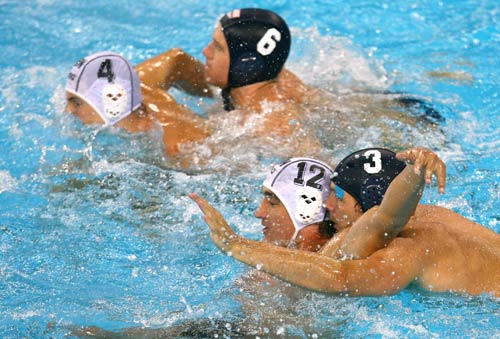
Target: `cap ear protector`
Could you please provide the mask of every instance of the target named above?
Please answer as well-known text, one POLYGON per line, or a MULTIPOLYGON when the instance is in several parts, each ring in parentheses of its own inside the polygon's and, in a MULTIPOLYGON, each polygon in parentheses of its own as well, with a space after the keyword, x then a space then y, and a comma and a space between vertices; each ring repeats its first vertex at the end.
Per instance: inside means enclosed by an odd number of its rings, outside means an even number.
POLYGON ((277 14, 268 10, 252 8, 231 11, 220 19, 220 24, 228 46, 230 55, 230 63, 227 88, 239 87, 276 78, 283 67, 289 53, 291 42, 291 34, 285 21, 277 14))
POLYGON ((397 159, 394 152, 381 148, 368 148, 353 153, 342 160, 335 169, 331 180, 339 187, 354 197, 361 207, 364 212, 375 206, 380 204, 387 189, 394 178, 406 167, 405 163, 397 159))

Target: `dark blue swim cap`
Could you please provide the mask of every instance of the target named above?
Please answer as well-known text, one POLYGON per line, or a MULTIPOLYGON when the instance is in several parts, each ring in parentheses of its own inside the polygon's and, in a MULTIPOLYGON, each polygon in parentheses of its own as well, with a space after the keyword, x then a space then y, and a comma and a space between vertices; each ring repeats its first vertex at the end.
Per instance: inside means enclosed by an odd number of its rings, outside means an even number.
POLYGON ((405 163, 397 159, 394 152, 381 148, 368 148, 353 153, 342 160, 335 169, 332 179, 334 183, 348 193, 352 195, 361 206, 362 210, 366 211, 376 205, 380 204, 387 189, 392 181, 405 167, 405 163))
POLYGON ((220 22, 230 53, 230 63, 228 81, 228 88, 239 87, 276 78, 283 67, 289 53, 291 42, 291 34, 285 21, 277 14, 268 10, 252 8, 247 8, 232 11, 221 18, 220 22))

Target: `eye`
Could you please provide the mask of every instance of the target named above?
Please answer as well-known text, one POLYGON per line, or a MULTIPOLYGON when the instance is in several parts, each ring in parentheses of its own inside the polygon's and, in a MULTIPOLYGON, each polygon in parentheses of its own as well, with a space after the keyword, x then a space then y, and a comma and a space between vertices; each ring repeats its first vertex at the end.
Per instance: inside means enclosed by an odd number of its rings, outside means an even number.
POLYGON ((213 44, 216 50, 222 52, 223 50, 222 45, 217 42, 218 41, 213 40, 213 44))
POLYGON ((112 94, 107 94, 107 97, 112 97, 112 94))
POLYGON ((68 99, 69 104, 70 103, 74 106, 78 108, 78 107, 82 106, 82 104, 81 100, 75 97, 72 97, 68 99))
POLYGON ((265 197, 269 204, 273 206, 279 205, 282 202, 273 194, 269 193, 265 193, 265 197))

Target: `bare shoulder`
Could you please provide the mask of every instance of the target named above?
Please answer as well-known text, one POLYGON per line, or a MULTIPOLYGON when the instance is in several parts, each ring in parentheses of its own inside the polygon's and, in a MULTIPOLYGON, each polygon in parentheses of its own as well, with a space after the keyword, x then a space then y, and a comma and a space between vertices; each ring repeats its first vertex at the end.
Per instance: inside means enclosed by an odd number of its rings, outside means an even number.
POLYGON ((287 100, 294 101, 300 103, 305 102, 309 100, 313 92, 312 88, 304 83, 297 75, 287 69, 283 69, 278 76, 277 81, 279 90, 283 97, 287 100))
POLYGON ((420 224, 427 225, 431 225, 437 222, 447 229, 453 229, 457 228, 462 230, 467 229, 485 229, 485 227, 447 208, 442 207, 433 205, 420 204, 417 208, 414 216, 412 219, 420 224))

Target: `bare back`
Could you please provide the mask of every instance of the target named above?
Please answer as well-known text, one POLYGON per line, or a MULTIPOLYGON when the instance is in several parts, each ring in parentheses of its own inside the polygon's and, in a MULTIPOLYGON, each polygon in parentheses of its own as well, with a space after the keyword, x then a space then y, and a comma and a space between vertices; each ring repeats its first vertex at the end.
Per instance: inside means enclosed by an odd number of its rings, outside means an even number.
POLYGON ((473 294, 479 294, 486 291, 492 293, 496 296, 500 296, 500 235, 479 224, 475 223, 452 211, 441 207, 428 205, 419 205, 414 215, 398 237, 412 239, 415 247, 409 252, 417 252, 424 255, 420 260, 423 265, 423 269, 418 281, 424 288, 437 291, 463 291, 473 294))

